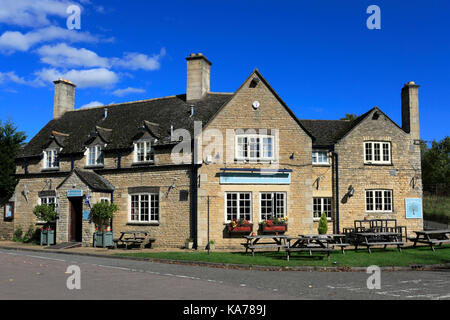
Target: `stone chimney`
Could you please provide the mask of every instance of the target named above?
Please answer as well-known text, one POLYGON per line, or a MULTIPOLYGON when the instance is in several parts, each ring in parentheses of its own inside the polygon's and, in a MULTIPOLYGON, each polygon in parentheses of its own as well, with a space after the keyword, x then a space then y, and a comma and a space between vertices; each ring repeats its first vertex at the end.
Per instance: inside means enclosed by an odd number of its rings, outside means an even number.
POLYGON ((419 111, 419 105, 418 90, 420 86, 415 84, 415 82, 411 81, 403 86, 401 95, 402 107, 402 126, 403 130, 411 135, 411 139, 416 140, 420 139, 419 111))
POLYGON ((60 118, 65 112, 74 110, 75 96, 75 91, 76 85, 71 82, 67 80, 61 79, 57 79, 59 80, 54 81, 55 86, 54 103, 54 119, 60 118))
POLYGON ((187 62, 187 83, 186 100, 188 101, 200 99, 207 93, 210 91, 210 73, 211 63, 203 54, 199 53, 197 54, 192 54, 186 58, 187 62))

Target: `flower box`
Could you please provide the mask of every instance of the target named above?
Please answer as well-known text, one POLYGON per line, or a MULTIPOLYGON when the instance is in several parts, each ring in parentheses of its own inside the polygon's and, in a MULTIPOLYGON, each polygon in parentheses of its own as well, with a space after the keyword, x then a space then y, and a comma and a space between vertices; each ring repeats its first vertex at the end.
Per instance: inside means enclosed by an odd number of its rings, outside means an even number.
POLYGON ((253 228, 253 224, 249 224, 245 225, 241 225, 234 227, 233 227, 229 225, 227 227, 229 233, 234 233, 232 234, 238 233, 247 234, 252 232, 253 228))
POLYGON ((262 224, 261 226, 262 228, 262 232, 265 233, 283 233, 287 231, 288 227, 288 225, 286 224, 274 224, 270 225, 266 224, 262 224))
POLYGON ((114 246, 113 237, 113 232, 98 232, 98 231, 94 233, 94 247, 101 247, 105 248, 108 247, 112 247, 114 246))
POLYGON ((40 244, 41 246, 48 245, 46 246, 54 245, 55 243, 55 231, 53 230, 41 230, 40 237, 40 244))

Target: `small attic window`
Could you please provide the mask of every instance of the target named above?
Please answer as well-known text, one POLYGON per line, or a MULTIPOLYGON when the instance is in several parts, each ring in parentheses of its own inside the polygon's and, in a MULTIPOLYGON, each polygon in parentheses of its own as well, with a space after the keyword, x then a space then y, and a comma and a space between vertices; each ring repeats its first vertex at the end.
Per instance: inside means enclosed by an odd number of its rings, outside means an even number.
POLYGON ((255 88, 258 84, 260 81, 260 79, 256 77, 254 77, 251 82, 250 84, 250 88, 255 88))
POLYGON ((103 152, 104 147, 101 145, 92 145, 88 147, 87 162, 87 166, 103 166, 104 164, 104 150, 103 152))
POLYGON ((135 142, 134 147, 135 152, 134 161, 136 163, 144 163, 153 162, 154 160, 154 155, 153 151, 151 147, 151 142, 148 140, 144 141, 139 141, 135 142))
POLYGON ((44 151, 43 156, 43 168, 46 169, 58 169, 59 167, 59 150, 55 148, 51 148, 44 151))
POLYGON ((372 117, 372 120, 378 120, 380 116, 380 113, 377 111, 375 111, 372 117))

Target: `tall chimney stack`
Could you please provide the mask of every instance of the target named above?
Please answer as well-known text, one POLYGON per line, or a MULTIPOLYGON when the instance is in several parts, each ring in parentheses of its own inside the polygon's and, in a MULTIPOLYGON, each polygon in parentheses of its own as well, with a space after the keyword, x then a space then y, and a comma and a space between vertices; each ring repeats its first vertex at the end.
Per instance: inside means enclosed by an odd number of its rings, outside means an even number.
POLYGON ((187 83, 186 100, 188 101, 195 100, 203 98, 204 95, 210 91, 210 73, 211 63, 203 54, 200 53, 196 54, 192 54, 186 58, 187 62, 187 83))
POLYGON ((415 84, 415 82, 411 81, 403 86, 401 95, 402 107, 402 126, 403 130, 411 135, 411 139, 416 140, 420 139, 419 111, 419 105, 418 90, 420 86, 415 84))
POLYGON ((54 119, 60 118, 65 112, 74 110, 75 98, 75 91, 76 85, 71 82, 67 80, 61 79, 57 79, 59 80, 54 81, 55 86, 54 103, 54 119))

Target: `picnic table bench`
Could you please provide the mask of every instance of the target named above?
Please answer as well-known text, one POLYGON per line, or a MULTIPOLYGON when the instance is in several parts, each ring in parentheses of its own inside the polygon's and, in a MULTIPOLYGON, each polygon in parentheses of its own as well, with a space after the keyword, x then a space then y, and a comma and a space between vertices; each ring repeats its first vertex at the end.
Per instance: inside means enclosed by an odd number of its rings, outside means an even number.
POLYGON ((258 235, 254 236, 245 236, 247 242, 242 244, 246 249, 246 254, 250 249, 253 257, 255 249, 277 249, 278 252, 286 247, 286 240, 289 236, 279 235, 258 235), (265 242, 260 242, 260 240, 268 240, 265 242))
POLYGON ((401 246, 405 245, 401 238, 401 233, 397 232, 362 232, 358 233, 355 233, 357 240, 355 244, 355 252, 360 244, 367 247, 369 253, 371 253, 371 246, 384 246, 384 250, 389 245, 393 245, 397 246, 397 248, 401 253, 401 246))
POLYGON ((119 244, 125 245, 125 246, 127 250, 129 245, 138 245, 142 249, 145 245, 149 243, 151 244, 157 240, 149 237, 149 233, 145 231, 138 231, 134 230, 136 231, 122 231, 120 237, 113 240, 116 249, 119 244))
POLYGON ((332 238, 325 235, 301 235, 298 237, 287 237, 287 246, 284 248, 287 254, 287 260, 290 261, 291 252, 300 252, 304 251, 309 252, 309 255, 312 256, 312 252, 326 252, 328 260, 330 260, 330 254, 334 249, 334 247, 330 240, 332 238), (295 241, 292 244, 291 241, 295 241))
POLYGON ((430 245, 431 249, 435 251, 434 245, 438 245, 440 246, 445 243, 450 243, 450 229, 443 229, 441 230, 436 230, 418 231, 414 231, 416 234, 416 238, 410 238, 409 240, 414 242, 413 248, 414 247, 416 247, 417 243, 422 243, 430 245))

